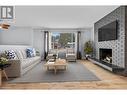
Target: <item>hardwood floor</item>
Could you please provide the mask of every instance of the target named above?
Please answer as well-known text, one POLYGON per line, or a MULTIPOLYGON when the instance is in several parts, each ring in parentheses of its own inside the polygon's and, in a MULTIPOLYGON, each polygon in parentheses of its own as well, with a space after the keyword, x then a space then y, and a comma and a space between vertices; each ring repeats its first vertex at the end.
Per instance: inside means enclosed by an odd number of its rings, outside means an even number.
POLYGON ((101 80, 102 81, 97 81, 87 82, 83 81, 85 82, 58 82, 54 83, 56 82, 50 83, 25 83, 9 84, 6 82, 4 82, 0 88, 3 89, 127 89, 127 77, 125 77, 118 75, 112 73, 90 62, 91 61, 86 61, 80 60, 81 63, 85 65, 88 69, 98 76, 101 80))

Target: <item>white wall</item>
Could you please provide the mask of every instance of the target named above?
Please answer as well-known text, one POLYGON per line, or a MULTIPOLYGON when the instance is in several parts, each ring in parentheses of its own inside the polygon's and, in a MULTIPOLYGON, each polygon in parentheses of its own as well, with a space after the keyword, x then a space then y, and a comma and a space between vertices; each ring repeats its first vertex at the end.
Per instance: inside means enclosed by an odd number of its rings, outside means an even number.
POLYGON ((93 35, 93 28, 85 28, 87 29, 83 29, 81 30, 81 34, 80 41, 81 39, 80 43, 81 41, 79 49, 81 51, 82 59, 84 56, 84 45, 87 41, 91 40, 89 41, 93 41, 94 38, 93 37, 94 33, 93 35))
POLYGON ((38 50, 42 56, 43 58, 44 56, 44 31, 43 31, 40 29, 34 29, 33 32, 33 47, 37 49, 35 50, 38 50))
POLYGON ((32 28, 28 27, 10 27, 9 29, 4 31, 0 32, 0 45, 32 45, 32 40, 33 32, 32 28))
MULTIPOLYGON (((33 29, 30 27, 15 27, 11 28, 8 30, 0 32, 0 45, 23 45, 32 46, 38 50, 43 57, 44 53, 44 31, 41 29, 33 29)), ((91 40, 93 41, 93 29, 91 28, 85 28, 80 30, 81 32, 80 43, 79 43, 80 45, 79 50, 81 51, 81 55, 84 56, 84 46, 85 42, 91 40)), ((70 29, 71 30, 66 29, 68 30, 64 29, 66 30, 62 29, 64 30, 60 29, 55 29, 57 30, 53 29, 52 31, 52 29, 48 31, 53 32, 70 32, 77 33, 78 30, 72 30, 70 29)))
POLYGON ((12 28, 12 27, 7 30, 0 32, 0 45, 22 45, 31 46, 35 48, 37 49, 35 50, 38 50, 42 56, 44 53, 44 32, 45 31, 41 32, 41 29, 32 29, 32 27, 14 27, 12 28))

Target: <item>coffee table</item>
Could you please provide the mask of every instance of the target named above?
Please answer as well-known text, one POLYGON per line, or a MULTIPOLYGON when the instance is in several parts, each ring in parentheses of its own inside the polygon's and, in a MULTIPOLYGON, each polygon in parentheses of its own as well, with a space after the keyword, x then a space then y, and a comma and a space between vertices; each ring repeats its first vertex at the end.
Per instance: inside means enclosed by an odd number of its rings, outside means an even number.
POLYGON ((65 59, 56 59, 56 61, 54 62, 49 61, 43 65, 45 66, 47 71, 50 71, 48 70, 53 69, 55 74, 56 74, 58 69, 61 69, 66 70, 67 68, 67 64, 65 59))

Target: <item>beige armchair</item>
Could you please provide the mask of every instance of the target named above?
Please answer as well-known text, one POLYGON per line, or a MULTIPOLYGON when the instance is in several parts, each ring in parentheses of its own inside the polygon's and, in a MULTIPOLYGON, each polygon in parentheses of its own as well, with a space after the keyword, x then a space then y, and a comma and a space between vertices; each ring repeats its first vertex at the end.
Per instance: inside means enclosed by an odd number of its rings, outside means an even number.
POLYGON ((53 54, 54 56, 55 54, 57 59, 58 57, 57 49, 51 49, 51 51, 50 49, 46 58, 47 62, 49 59, 54 59, 54 58, 53 54))
POLYGON ((66 60, 69 61, 76 61, 76 54, 74 50, 75 49, 69 48, 68 47, 66 54, 66 60))

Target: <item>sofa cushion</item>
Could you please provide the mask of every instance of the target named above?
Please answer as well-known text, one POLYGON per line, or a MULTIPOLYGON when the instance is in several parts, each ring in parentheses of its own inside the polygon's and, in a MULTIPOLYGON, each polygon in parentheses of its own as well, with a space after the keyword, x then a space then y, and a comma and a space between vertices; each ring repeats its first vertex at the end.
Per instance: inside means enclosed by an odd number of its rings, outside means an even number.
POLYGON ((50 49, 48 53, 49 54, 57 54, 57 50, 55 49, 50 49))
POLYGON ((74 54, 66 54, 66 59, 68 60, 71 59, 69 60, 73 59, 76 59, 76 55, 74 54))
POLYGON ((24 50, 20 50, 22 54, 23 58, 24 59, 28 58, 27 57, 26 49, 24 50))
POLYGON ((21 51, 22 50, 16 50, 16 53, 19 59, 24 59, 23 55, 21 51))
POLYGON ((66 56, 76 56, 76 54, 66 54, 66 56))
POLYGON ((21 60, 22 62, 21 66, 22 64, 22 69, 24 69, 31 65, 31 64, 35 64, 33 63, 40 60, 40 58, 41 57, 37 56, 35 57, 24 59, 21 60))
POLYGON ((18 59, 18 58, 14 50, 6 50, 5 53, 8 59, 18 59))

